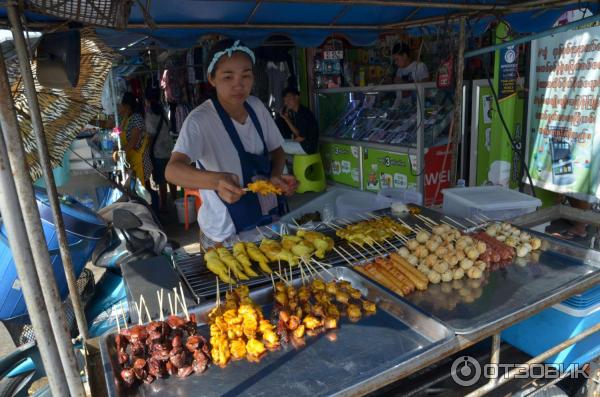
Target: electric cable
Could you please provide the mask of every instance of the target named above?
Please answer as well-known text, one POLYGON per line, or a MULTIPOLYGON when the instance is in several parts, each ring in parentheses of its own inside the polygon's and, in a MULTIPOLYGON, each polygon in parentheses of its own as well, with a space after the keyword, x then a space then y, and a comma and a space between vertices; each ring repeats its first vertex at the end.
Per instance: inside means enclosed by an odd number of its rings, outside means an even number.
POLYGON ((491 80, 489 69, 487 65, 487 61, 489 57, 489 53, 484 56, 483 68, 486 75, 486 78, 490 87, 496 108, 505 132, 510 142, 512 148, 515 153, 520 157, 521 163, 521 169, 525 170, 529 183, 531 187, 531 192, 533 196, 537 198, 532 178, 524 155, 521 150, 519 150, 510 132, 501 110, 499 102, 496 91, 493 84, 491 80))

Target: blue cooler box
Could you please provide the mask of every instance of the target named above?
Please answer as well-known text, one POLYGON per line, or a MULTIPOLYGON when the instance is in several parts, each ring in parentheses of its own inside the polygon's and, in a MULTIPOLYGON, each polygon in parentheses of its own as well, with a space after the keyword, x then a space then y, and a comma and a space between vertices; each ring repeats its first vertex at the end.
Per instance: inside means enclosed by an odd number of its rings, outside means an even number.
MULTIPOLYGON (((530 318, 516 324, 502 332, 501 336, 503 340, 532 356, 536 356, 568 339, 577 335, 600 322, 600 285, 583 293, 572 297, 552 307, 545 310, 530 318)), ((544 361, 549 364, 562 364, 562 369, 566 371, 571 364, 578 364, 579 368, 596 357, 600 355, 600 333, 597 332, 569 347, 556 355, 544 361)))
MULTIPOLYGON (((61 209, 67 233, 67 238, 76 275, 78 277, 85 266, 98 241, 104 236, 107 226, 103 219, 91 210, 68 197, 62 197, 61 202, 61 209)), ((26 307, 11 251, 7 240, 5 227, 2 223, 0 227, 0 320, 6 320, 26 313, 26 307)), ((35 192, 38 207, 54 273, 60 294, 63 299, 68 295, 68 288, 58 245, 58 238, 46 192, 43 188, 36 188, 35 192)))

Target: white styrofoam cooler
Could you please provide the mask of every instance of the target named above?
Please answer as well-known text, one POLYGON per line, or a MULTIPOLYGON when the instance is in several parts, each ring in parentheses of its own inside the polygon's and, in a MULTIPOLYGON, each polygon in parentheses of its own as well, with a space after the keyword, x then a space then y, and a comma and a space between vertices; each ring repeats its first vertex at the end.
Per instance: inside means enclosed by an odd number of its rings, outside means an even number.
POLYGON ((465 218, 470 218, 479 215, 492 219, 501 220, 514 218, 534 211, 542 205, 541 200, 517 191, 498 186, 483 186, 481 187, 455 188, 443 189, 443 212, 447 215, 452 215, 465 218))

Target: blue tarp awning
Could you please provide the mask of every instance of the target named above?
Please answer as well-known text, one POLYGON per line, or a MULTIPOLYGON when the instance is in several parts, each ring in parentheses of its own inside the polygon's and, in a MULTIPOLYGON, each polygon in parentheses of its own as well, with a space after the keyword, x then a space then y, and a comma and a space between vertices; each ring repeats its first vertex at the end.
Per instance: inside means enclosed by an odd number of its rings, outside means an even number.
MULTIPOLYGON (((588 8, 593 14, 600 8, 597 1, 549 1, 541 7, 522 9, 532 1, 452 0, 408 1, 392 0, 359 0, 350 2, 345 0, 294 0, 153 0, 149 2, 134 2, 129 19, 129 27, 124 31, 98 28, 98 33, 109 46, 118 49, 147 38, 164 48, 188 48, 198 43, 199 38, 207 34, 219 34, 241 39, 251 46, 258 46, 273 35, 285 35, 301 47, 317 47, 328 37, 336 35, 346 38, 352 44, 362 46, 374 43, 379 35, 384 32, 408 29, 411 34, 421 34, 434 25, 444 24, 447 19, 461 14, 467 16, 472 35, 481 33, 489 23, 498 18, 507 20, 515 32, 532 33, 549 29, 564 12, 572 9, 588 8), (148 20, 140 4, 149 4, 148 14, 155 29, 148 28, 148 20)), ((28 22, 48 22, 52 18, 27 11, 28 22)), ((0 18, 7 16, 5 8, 0 8, 0 18)))

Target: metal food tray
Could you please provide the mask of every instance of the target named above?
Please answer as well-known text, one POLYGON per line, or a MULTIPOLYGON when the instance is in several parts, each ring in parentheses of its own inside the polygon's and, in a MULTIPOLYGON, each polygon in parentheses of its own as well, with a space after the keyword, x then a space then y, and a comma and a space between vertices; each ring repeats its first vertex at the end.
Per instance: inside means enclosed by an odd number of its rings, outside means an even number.
MULTIPOLYGON (((332 342, 324 335, 306 338, 306 346, 296 350, 290 345, 283 346, 279 351, 270 352, 258 363, 251 363, 244 360, 231 363, 224 369, 211 365, 204 374, 195 374, 183 379, 174 376, 164 379, 159 379, 150 385, 142 384, 127 390, 117 378, 114 333, 103 335, 100 346, 109 396, 145 396, 149 395, 172 396, 192 395, 215 396, 238 396, 300 395, 309 396, 334 395, 351 393, 358 388, 362 389, 378 385, 378 379, 392 372, 399 371, 416 362, 425 354, 448 347, 457 342, 454 334, 446 327, 348 268, 340 267, 330 270, 336 278, 349 281, 369 299, 377 302, 377 314, 363 318, 355 324, 343 318, 337 331, 337 339, 332 342)), ((272 286, 251 292, 251 297, 262 306, 265 313, 269 317, 272 300, 272 286)), ((211 302, 194 309, 200 322, 205 321, 208 311, 215 305, 211 302)), ((199 327, 201 334, 208 334, 208 326, 204 324, 199 327)), ((326 280, 333 279, 331 274, 321 273, 326 280)))
POLYGON ((515 258, 512 263, 497 269, 484 272, 483 279, 465 279, 434 285, 430 284, 426 291, 416 291, 403 298, 448 326, 458 334, 471 334, 493 326, 506 318, 541 305, 566 289, 575 287, 579 284, 594 277, 600 283, 600 252, 583 248, 571 243, 550 237, 527 229, 522 229, 542 239, 541 250, 533 252, 523 258, 515 258))

